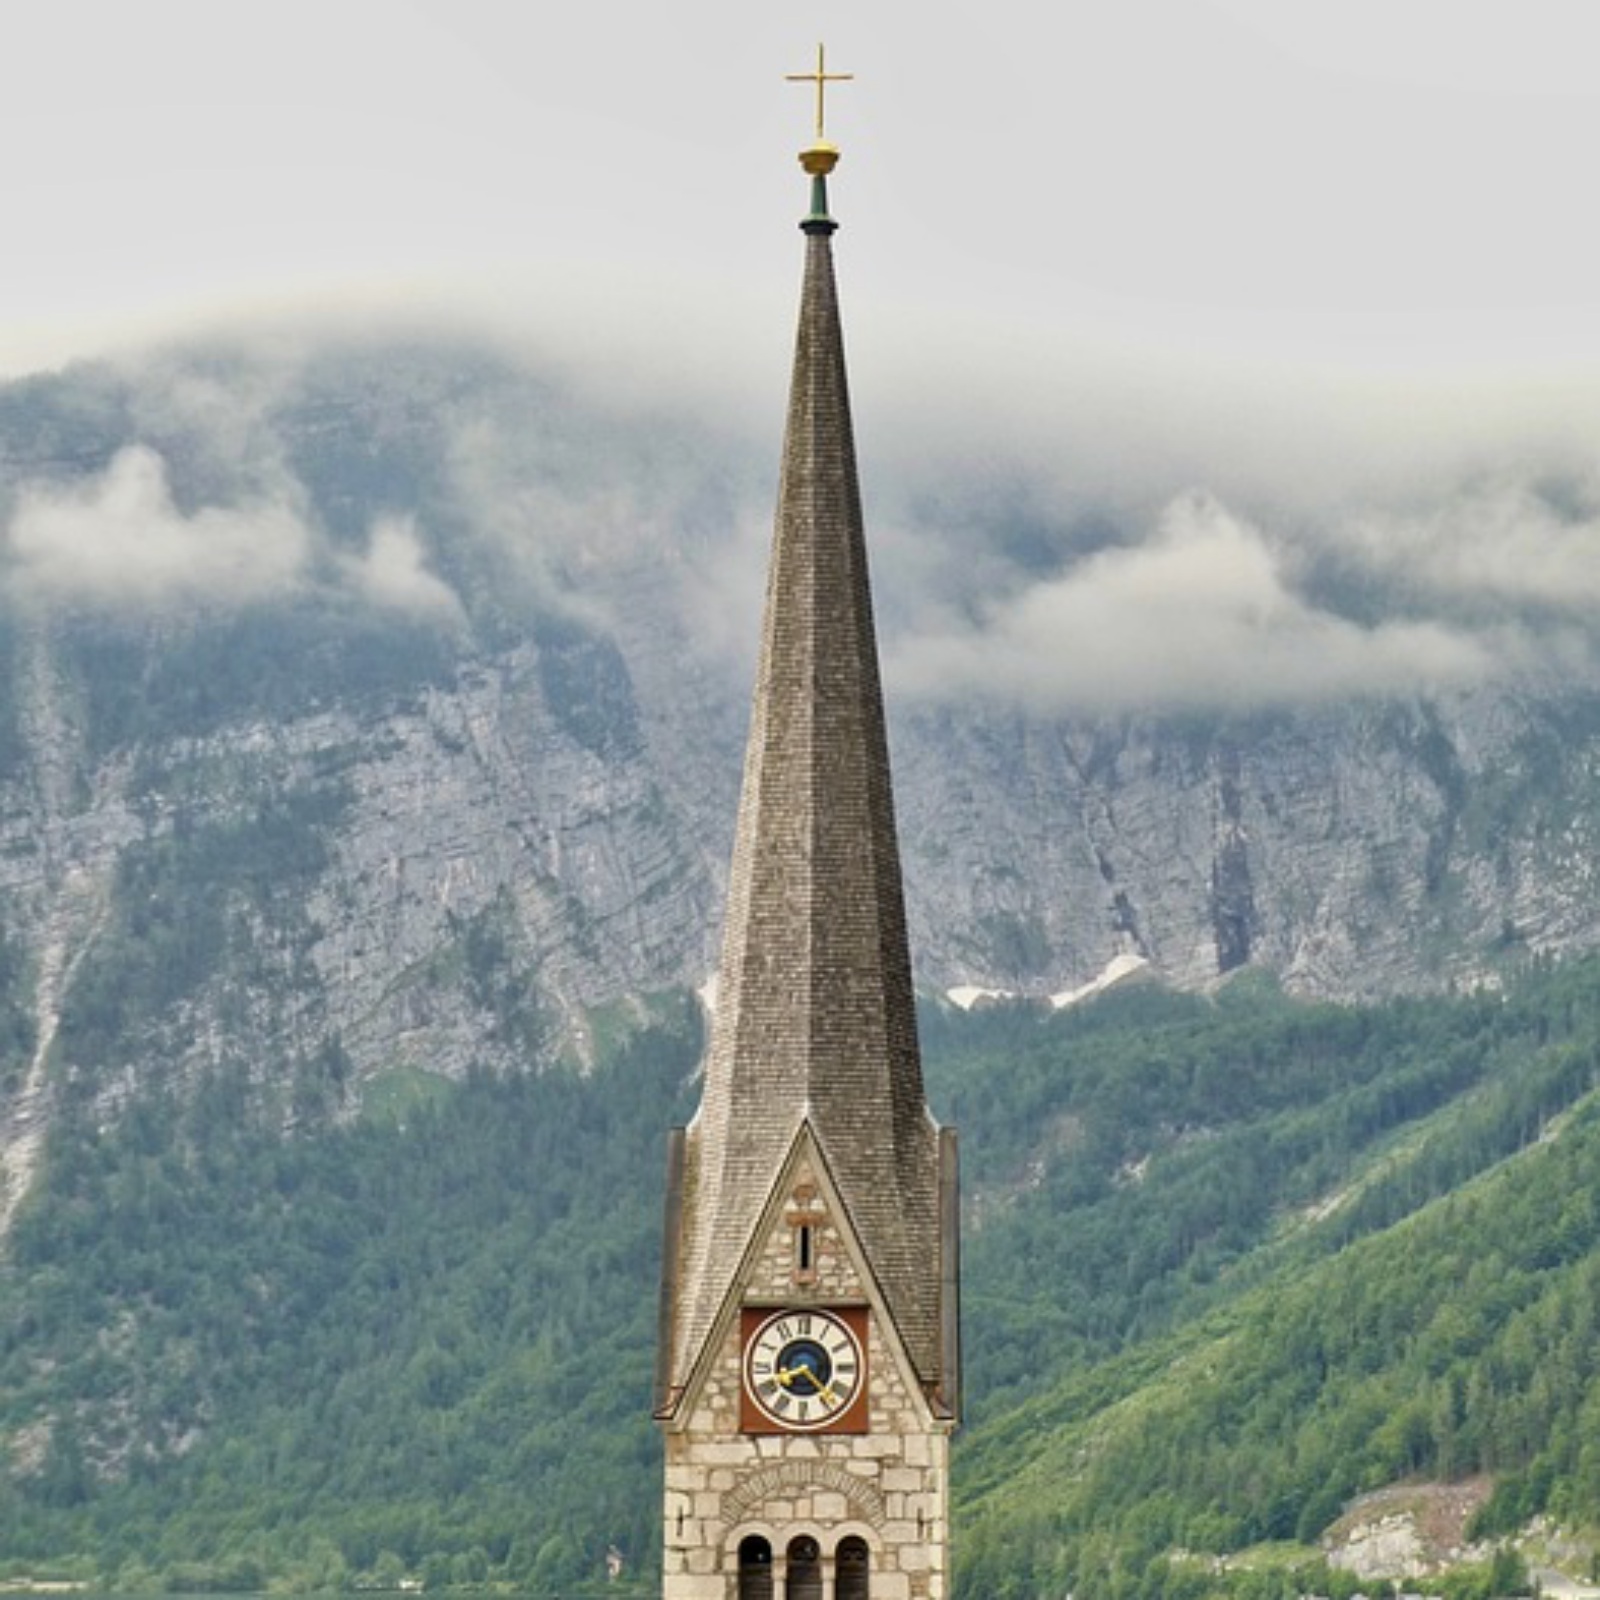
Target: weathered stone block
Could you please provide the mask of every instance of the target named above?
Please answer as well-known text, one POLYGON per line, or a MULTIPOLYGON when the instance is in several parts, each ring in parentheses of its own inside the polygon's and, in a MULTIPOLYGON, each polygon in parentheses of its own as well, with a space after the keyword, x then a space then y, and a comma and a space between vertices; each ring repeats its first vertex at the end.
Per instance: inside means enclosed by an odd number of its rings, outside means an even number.
POLYGON ((916 1541, 902 1545, 898 1550, 898 1564, 901 1571, 908 1573, 927 1571, 930 1564, 927 1546, 916 1541))

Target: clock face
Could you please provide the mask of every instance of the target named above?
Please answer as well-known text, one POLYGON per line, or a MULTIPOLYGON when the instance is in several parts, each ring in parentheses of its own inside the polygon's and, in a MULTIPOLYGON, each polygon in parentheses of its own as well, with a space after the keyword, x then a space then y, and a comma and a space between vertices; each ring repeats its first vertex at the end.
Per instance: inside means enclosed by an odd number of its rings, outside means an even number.
POLYGON ((744 1386, 748 1399, 767 1422, 786 1430, 807 1431, 828 1427, 841 1419, 861 1392, 865 1369, 860 1340, 845 1320, 829 1312, 817 1310, 786 1310, 769 1315, 748 1334, 744 1358, 744 1386))

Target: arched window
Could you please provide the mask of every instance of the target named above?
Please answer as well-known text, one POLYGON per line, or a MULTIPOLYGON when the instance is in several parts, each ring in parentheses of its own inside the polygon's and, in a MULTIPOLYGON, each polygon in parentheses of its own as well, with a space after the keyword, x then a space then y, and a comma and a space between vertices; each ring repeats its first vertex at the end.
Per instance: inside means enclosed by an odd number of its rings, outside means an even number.
POLYGON ((787 1577, 785 1600, 821 1600, 823 1590, 821 1556, 820 1548, 816 1540, 808 1536, 800 1536, 791 1541, 787 1554, 787 1577))
POLYGON ((865 1540, 857 1536, 850 1536, 840 1542, 836 1556, 836 1600, 869 1600, 870 1553, 865 1540))
POLYGON ((750 1536, 741 1541, 738 1552, 739 1571, 738 1600, 773 1600, 772 1551, 767 1540, 758 1536, 750 1536))

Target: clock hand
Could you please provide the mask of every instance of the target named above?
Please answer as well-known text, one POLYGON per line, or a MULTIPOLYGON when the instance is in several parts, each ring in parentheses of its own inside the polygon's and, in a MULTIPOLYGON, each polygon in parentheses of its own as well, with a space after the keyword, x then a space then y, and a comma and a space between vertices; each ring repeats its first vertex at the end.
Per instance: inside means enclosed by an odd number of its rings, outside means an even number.
POLYGON ((777 1368, 772 1376, 785 1388, 791 1388, 796 1377, 805 1376, 817 1385, 816 1394, 828 1405, 838 1405, 840 1401, 830 1382, 819 1381, 815 1373, 805 1366, 793 1368, 777 1368))

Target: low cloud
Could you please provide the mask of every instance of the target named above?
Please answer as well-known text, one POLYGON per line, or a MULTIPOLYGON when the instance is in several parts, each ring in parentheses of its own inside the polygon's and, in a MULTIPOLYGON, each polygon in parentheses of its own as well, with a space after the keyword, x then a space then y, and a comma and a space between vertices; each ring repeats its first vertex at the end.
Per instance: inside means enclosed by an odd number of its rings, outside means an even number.
POLYGON ((22 595, 123 609, 210 602, 238 604, 283 594, 297 586, 312 545, 310 530, 288 502, 267 499, 235 506, 207 506, 187 514, 175 504, 163 458, 148 447, 132 446, 120 450, 103 474, 78 487, 36 486, 21 491, 6 542, 11 585, 22 595))
POLYGON ((424 547, 411 518, 384 518, 374 524, 365 555, 346 559, 345 568, 356 589, 370 601, 384 608, 455 624, 464 620, 464 610, 452 587, 426 568, 424 547))
POLYGON ((759 611, 764 545, 747 537, 753 502, 770 527, 770 487, 755 478, 747 448, 737 437, 655 411, 610 410, 578 400, 556 406, 540 388, 529 388, 461 420, 446 433, 447 462, 459 505, 484 555, 540 605, 560 608, 603 630, 628 636, 639 617, 677 612, 699 649, 715 656, 754 629, 750 617, 759 611))
POLYGON ((1432 596, 1442 603, 1541 608, 1557 612, 1592 613, 1600 606, 1600 515, 1587 488, 1574 488, 1563 505, 1529 482, 1503 478, 1454 495, 1427 511, 1366 514, 1339 531, 1338 543, 1349 560, 1414 594, 1432 596))
MULTIPOLYGON (((897 696, 1022 706, 1047 714, 1263 707, 1445 691, 1503 682, 1600 682, 1600 485, 1583 416, 1570 436, 1536 418, 1496 434, 1394 420, 1394 410, 1281 402, 1205 416, 1085 382, 1082 393, 1037 408, 1025 425, 963 393, 962 428, 895 427, 893 405, 866 454, 869 531, 887 673, 897 696)), ((497 362, 427 361, 415 355, 327 362, 312 385, 286 358, 257 373, 254 357, 188 367, 176 357, 135 390, 136 444, 83 483, 23 485, 0 537, 0 590, 17 597, 126 610, 243 604, 328 588, 390 613, 463 626, 463 597, 495 596, 511 614, 560 609, 612 634, 647 679, 679 649, 743 686, 757 638, 779 447, 776 434, 752 444, 748 416, 709 423, 639 401, 613 404, 497 362), (426 498, 352 503, 350 487, 399 448, 416 451, 426 498)))
POLYGON ((1285 555, 1262 531, 1206 494, 1189 494, 1170 503, 1147 541, 1103 549, 991 606, 927 617, 892 650, 887 667, 898 691, 935 698, 977 694, 1049 710, 1127 710, 1225 706, 1247 708, 1469 686, 1493 678, 1523 647, 1513 632, 1479 633, 1439 617, 1394 617, 1365 624, 1323 608, 1296 590, 1285 555))

